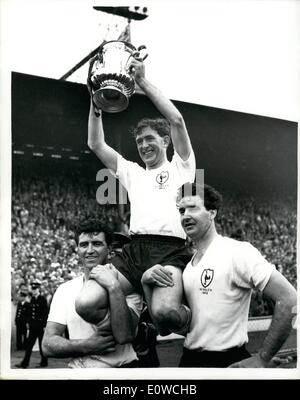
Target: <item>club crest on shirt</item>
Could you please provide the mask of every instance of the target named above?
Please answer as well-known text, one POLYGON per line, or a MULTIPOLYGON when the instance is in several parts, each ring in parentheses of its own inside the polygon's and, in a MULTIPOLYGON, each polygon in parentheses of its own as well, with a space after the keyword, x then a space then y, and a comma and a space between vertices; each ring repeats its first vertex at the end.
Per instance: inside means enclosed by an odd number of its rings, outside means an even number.
POLYGON ((159 189, 164 189, 166 187, 165 184, 168 181, 169 177, 169 172, 167 171, 161 171, 156 177, 156 181, 159 185, 159 189))
POLYGON ((201 283, 204 288, 206 288, 210 285, 213 280, 214 274, 214 270, 210 269, 204 269, 201 275, 201 283))

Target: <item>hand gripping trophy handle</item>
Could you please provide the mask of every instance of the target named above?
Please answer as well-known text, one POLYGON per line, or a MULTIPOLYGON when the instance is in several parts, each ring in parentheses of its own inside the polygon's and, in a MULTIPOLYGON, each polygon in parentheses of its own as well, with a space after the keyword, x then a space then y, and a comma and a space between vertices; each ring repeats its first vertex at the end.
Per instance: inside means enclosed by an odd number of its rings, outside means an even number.
POLYGON ((130 69, 129 62, 132 57, 144 61, 149 54, 141 55, 141 51, 147 48, 143 45, 136 48, 129 42, 115 41, 105 42, 100 46, 98 55, 92 61, 90 65, 88 83, 93 102, 96 107, 110 113, 114 113, 122 111, 128 107, 129 99, 135 91, 135 83, 133 75, 130 69))
MULTIPOLYGON (((128 61, 127 65, 132 57, 137 59, 138 60, 143 61, 148 57, 148 53, 141 55, 141 51, 146 49, 146 46, 144 45, 142 45, 138 47, 136 51, 133 51, 131 55, 128 60, 128 61)), ((134 72, 134 68, 132 67, 133 66, 129 67, 129 72, 132 73, 134 72)))
POLYGON ((146 50, 146 46, 144 45, 142 45, 138 47, 136 51, 133 51, 132 56, 143 61, 148 57, 148 54, 147 53, 143 55, 141 55, 141 52, 142 50, 146 50))

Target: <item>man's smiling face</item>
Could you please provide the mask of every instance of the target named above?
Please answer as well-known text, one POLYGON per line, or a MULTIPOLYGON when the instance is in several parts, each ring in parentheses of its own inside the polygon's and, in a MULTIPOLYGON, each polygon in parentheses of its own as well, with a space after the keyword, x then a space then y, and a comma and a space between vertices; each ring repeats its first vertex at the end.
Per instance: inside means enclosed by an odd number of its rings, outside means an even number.
POLYGON ((105 238, 105 234, 102 232, 94 233, 81 233, 79 237, 78 248, 78 255, 82 261, 85 268, 91 269, 100 264, 100 265, 104 263, 108 253, 108 247, 105 238))
POLYGON ((159 135, 156 131, 149 127, 145 127, 140 133, 135 136, 136 143, 139 154, 142 160, 145 164, 147 168, 155 168, 161 166, 165 162, 166 152, 169 142, 169 138, 167 135, 163 137, 159 135))

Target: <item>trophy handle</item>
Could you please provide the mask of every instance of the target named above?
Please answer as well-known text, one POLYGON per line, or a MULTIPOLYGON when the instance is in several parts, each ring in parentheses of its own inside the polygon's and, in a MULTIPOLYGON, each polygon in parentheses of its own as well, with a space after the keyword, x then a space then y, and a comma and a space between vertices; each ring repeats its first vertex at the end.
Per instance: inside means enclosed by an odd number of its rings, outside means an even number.
POLYGON ((144 45, 142 45, 138 47, 136 53, 135 51, 133 56, 137 58, 141 58, 143 62, 148 56, 148 53, 147 53, 143 55, 142 55, 139 53, 143 50, 146 50, 146 46, 144 45))
POLYGON ((98 58, 98 55, 96 55, 90 59, 89 64, 88 74, 87 81, 87 85, 90 95, 92 95, 92 85, 91 76, 93 67, 98 58))
MULTIPOLYGON (((148 53, 145 54, 141 56, 141 51, 146 49, 146 46, 144 45, 142 45, 138 47, 137 50, 132 51, 128 58, 127 63, 126 61, 126 66, 127 66, 129 62, 132 57, 138 59, 138 58, 142 60, 143 61, 148 57, 148 53)), ((130 68, 129 71, 131 73, 133 72, 130 68)))

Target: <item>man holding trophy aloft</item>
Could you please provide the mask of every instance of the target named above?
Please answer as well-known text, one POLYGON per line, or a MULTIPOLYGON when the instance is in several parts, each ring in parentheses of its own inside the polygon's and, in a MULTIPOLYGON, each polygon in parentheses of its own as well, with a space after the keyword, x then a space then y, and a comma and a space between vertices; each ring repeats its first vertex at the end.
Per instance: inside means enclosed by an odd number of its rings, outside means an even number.
MULTIPOLYGON (((111 260, 112 268, 117 270, 119 282, 125 294, 135 291, 144 292, 150 314, 160 334, 165 335, 171 332, 183 334, 187 331, 191 317, 189 308, 182 304, 183 293, 182 280, 182 272, 191 257, 185 246, 185 234, 181 226, 179 214, 176 205, 178 190, 185 182, 193 182, 195 178, 195 158, 184 120, 178 109, 146 78, 144 62, 140 54, 141 47, 136 50, 130 46, 131 55, 126 71, 115 85, 116 75, 110 77, 103 86, 103 66, 95 77, 95 66, 91 62, 88 83, 91 99, 88 127, 88 145, 107 168, 111 170, 127 190, 131 206, 130 231, 131 241, 123 247, 122 253, 111 260), (105 137, 100 106, 108 112, 118 112, 118 106, 112 107, 114 100, 121 105, 121 109, 126 108, 126 100, 122 91, 121 83, 129 80, 131 76, 164 118, 150 119, 142 119, 135 128, 134 135, 138 151, 145 168, 125 159, 105 142, 105 137), (171 162, 167 158, 167 148, 172 140, 174 152, 171 162), (112 86, 119 87, 116 92, 112 86)), ((101 274, 101 267, 96 267, 90 278, 86 283, 76 301, 76 309, 80 316, 89 322, 96 323, 103 318, 103 311, 108 307, 107 298, 97 282, 97 274, 101 274)))

